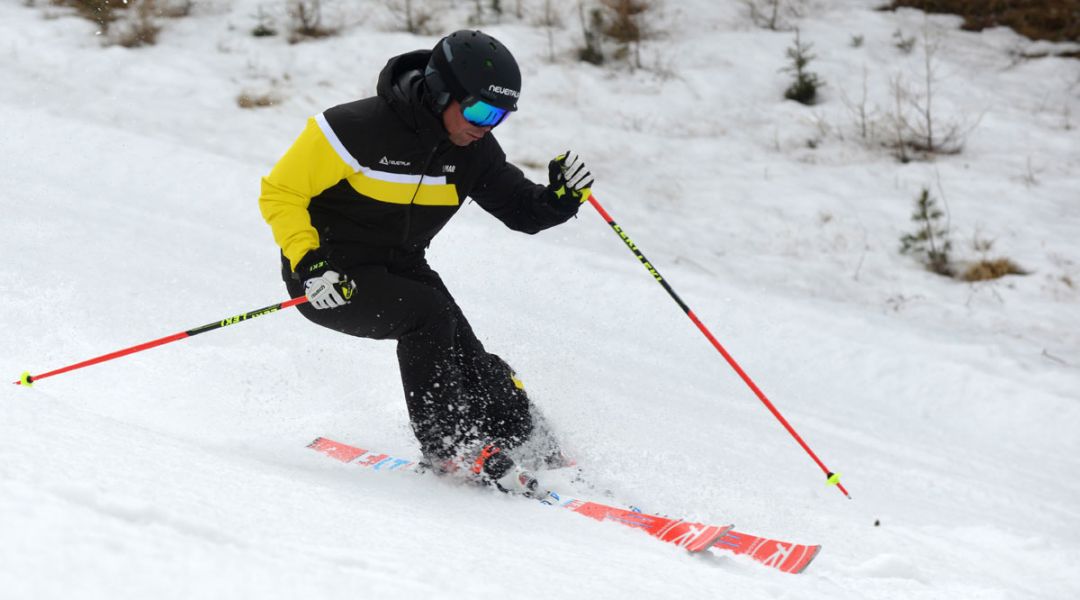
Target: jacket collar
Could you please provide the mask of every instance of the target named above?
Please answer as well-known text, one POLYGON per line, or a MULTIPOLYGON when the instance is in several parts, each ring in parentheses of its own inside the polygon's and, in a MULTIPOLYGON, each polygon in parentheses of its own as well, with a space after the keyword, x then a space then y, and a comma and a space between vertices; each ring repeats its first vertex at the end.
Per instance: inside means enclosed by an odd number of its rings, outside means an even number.
POLYGON ((431 50, 418 50, 391 58, 381 72, 378 80, 377 91, 378 96, 388 103, 405 125, 417 133, 425 145, 435 146, 448 139, 448 134, 442 123, 441 115, 435 112, 424 82, 423 72, 431 55, 431 50))

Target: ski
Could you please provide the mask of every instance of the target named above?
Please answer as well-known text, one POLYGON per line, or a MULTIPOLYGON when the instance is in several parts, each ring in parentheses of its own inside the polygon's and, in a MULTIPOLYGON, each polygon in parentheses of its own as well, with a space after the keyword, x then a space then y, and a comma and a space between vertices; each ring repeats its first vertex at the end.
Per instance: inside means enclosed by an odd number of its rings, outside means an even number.
MULTIPOLYGON (((658 516, 564 496, 552 492, 549 498, 544 499, 545 502, 600 521, 610 521, 641 530, 661 541, 673 544, 692 553, 705 551, 714 546, 731 530, 731 526, 717 526, 658 516)), ((308 447, 342 462, 354 464, 377 471, 416 471, 417 462, 367 450, 321 437, 314 440, 308 447)))
MULTIPOLYGON (((821 545, 797 544, 729 529, 713 543, 713 548, 748 557, 768 567, 787 573, 803 573, 821 550, 821 545)), ((308 446, 342 462, 351 462, 380 471, 408 471, 416 466, 414 462, 349 446, 340 442, 321 437, 308 446)), ((644 527, 659 531, 659 525, 642 518, 643 513, 594 503, 586 503, 580 500, 564 499, 563 506, 576 509, 577 513, 602 520, 609 519, 627 523, 645 523, 644 527)))
MULTIPOLYGON (((556 505, 598 520, 609 520, 640 529, 663 541, 673 543, 692 552, 700 552, 711 547, 706 542, 710 540, 712 548, 746 556, 765 566, 787 573, 795 574, 802 573, 820 552, 821 545, 797 544, 737 531, 728 526, 722 527, 711 526, 643 513, 637 510, 622 509, 598 503, 560 496, 556 505)), ((413 471, 417 466, 417 462, 359 448, 319 436, 308 447, 342 462, 354 464, 377 471, 413 471)))

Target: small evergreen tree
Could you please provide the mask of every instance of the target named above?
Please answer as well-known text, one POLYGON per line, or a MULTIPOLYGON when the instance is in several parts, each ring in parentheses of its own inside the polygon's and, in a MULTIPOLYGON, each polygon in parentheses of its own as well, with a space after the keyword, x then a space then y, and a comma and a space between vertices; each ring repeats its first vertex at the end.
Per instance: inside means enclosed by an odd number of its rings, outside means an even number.
POLYGON ((928 189, 924 187, 916 200, 916 208, 910 219, 917 224, 917 230, 913 233, 906 234, 901 237, 901 253, 914 256, 930 271, 945 276, 954 276, 950 257, 951 243, 948 238, 948 225, 941 222, 946 215, 937 207, 937 202, 930 194, 928 189))
POLYGON ((816 56, 809 53, 813 44, 802 44, 799 31, 796 29, 795 45, 787 49, 786 53, 792 64, 781 69, 785 72, 792 73, 795 79, 785 92, 785 97, 805 105, 813 105, 816 98, 818 88, 825 85, 816 74, 805 70, 808 65, 816 56))
POLYGON ((256 26, 251 32, 254 37, 268 37, 277 35, 277 32, 273 25, 273 20, 269 13, 261 5, 257 8, 257 12, 254 16, 257 22, 256 26))

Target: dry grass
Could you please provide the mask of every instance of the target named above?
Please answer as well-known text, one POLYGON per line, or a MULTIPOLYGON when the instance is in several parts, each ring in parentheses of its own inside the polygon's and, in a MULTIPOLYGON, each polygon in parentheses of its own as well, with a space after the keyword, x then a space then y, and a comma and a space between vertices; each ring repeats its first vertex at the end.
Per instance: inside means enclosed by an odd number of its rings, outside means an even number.
POLYGON ((250 92, 242 92, 237 98, 237 104, 240 108, 249 109, 272 107, 280 102, 275 95, 271 93, 263 93, 259 94, 250 92))
POLYGON ((962 29, 976 31, 997 26, 1006 26, 1031 39, 1059 42, 1080 42, 1080 0, 893 0, 887 9, 906 7, 918 9, 931 13, 944 13, 960 15, 965 19, 962 29))
POLYGON ((997 259, 987 259, 981 260, 967 268, 959 277, 964 281, 971 282, 991 280, 1000 278, 1009 275, 1024 275, 1029 274, 1014 262, 1006 258, 999 258, 997 259))

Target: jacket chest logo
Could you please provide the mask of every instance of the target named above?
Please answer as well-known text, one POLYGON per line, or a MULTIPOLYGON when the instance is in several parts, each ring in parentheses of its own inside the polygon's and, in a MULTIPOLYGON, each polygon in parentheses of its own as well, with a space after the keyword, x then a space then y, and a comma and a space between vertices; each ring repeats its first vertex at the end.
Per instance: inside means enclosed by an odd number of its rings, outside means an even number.
POLYGON ((455 173, 456 169, 456 165, 443 165, 442 168, 442 172, 445 173, 455 173))
POLYGON ((380 165, 393 166, 400 166, 407 167, 411 165, 411 161, 407 161, 388 159, 385 155, 378 161, 380 165))

